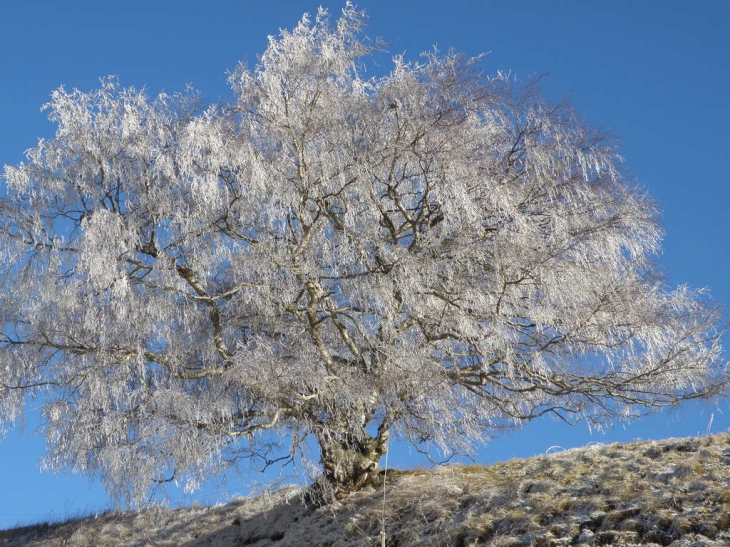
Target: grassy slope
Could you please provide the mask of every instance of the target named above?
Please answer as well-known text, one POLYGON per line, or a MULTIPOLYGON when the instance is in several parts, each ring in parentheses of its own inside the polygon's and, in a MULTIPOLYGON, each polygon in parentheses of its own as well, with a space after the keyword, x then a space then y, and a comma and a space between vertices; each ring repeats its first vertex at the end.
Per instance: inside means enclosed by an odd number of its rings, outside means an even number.
POLYGON ((43 547, 197 546, 204 545, 273 547, 356 546, 379 545, 383 519, 388 546, 471 546, 666 545, 677 547, 730 545, 730 434, 709 437, 590 447, 489 466, 449 466, 430 471, 390 472, 383 506, 383 488, 366 488, 338 505, 316 509, 306 507, 293 488, 254 499, 238 499, 222 507, 173 510, 151 509, 136 513, 115 512, 88 519, 0 531, 0 545, 43 547))

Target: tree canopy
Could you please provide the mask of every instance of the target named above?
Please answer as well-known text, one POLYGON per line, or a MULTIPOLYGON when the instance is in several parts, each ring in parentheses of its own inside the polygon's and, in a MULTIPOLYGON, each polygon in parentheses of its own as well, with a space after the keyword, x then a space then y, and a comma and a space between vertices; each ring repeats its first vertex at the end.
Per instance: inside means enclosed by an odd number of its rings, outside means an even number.
POLYGON ((269 463, 281 457, 297 457, 310 440, 318 444, 322 484, 337 496, 356 490, 376 469, 392 434, 425 450, 464 451, 502 429, 548 414, 571 422, 586 419, 598 424, 726 391, 728 376, 720 345, 722 315, 699 291, 667 287, 654 261, 662 240, 655 204, 624 174, 614 141, 579 118, 568 105, 547 102, 533 83, 521 86, 505 75, 484 76, 478 59, 434 51, 413 62, 397 55, 387 76, 365 77, 367 60, 380 46, 362 34, 364 15, 348 4, 334 24, 325 10, 274 37, 254 68, 241 65, 229 76, 236 100, 203 108, 195 92, 153 97, 108 77, 92 92, 56 90, 47 108, 57 134, 29 151, 25 163, 5 168, 6 195, 0 199, 0 421, 8 428, 20 418, 27 397, 37 397, 42 409, 51 466, 100 475, 112 493, 134 503, 142 501, 151 484, 173 480, 193 486, 246 457, 269 463))

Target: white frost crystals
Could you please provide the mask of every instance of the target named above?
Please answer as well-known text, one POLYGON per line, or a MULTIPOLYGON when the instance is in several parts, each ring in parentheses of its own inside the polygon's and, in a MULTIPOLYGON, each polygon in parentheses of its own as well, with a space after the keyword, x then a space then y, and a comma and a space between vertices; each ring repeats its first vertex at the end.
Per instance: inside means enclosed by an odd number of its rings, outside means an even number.
POLYGON ((44 406, 50 465, 99 474, 118 498, 141 503, 151 485, 171 480, 195 484, 245 457, 266 463, 282 456, 298 457, 310 438, 319 443, 322 492, 341 497, 361 486, 374 472, 392 434, 427 449, 467 450, 495 430, 546 414, 602 422, 726 391, 728 375, 720 354, 720 313, 699 292, 667 289, 651 258, 660 248, 661 234, 650 198, 625 180, 612 142, 580 121, 567 105, 548 105, 533 86, 516 89, 510 79, 482 77, 474 60, 432 53, 416 64, 397 57, 391 75, 366 80, 364 64, 374 47, 361 33, 363 15, 348 4, 335 26, 324 12, 273 39, 255 69, 240 66, 230 77, 237 101, 201 110, 194 92, 153 98, 108 78, 92 93, 55 91, 49 109, 58 133, 29 152, 27 163, 4 169, 8 192, 0 202, 0 259, 2 338, 0 342, 0 417, 6 427, 15 423, 26 397, 37 396, 44 406))

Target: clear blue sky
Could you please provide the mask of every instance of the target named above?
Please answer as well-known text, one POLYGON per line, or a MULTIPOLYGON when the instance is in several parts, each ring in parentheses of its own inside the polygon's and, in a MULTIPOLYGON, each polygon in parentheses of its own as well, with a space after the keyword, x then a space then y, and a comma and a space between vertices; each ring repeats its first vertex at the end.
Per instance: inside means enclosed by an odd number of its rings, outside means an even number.
MULTIPOLYGON (((730 104, 727 99, 730 86, 730 3, 723 0, 674 1, 502 0, 362 0, 358 5, 370 14, 369 35, 385 38, 392 54, 404 52, 411 58, 435 44, 470 54, 489 52, 483 63, 486 72, 509 71, 523 79, 546 72, 545 91, 553 99, 568 94, 579 112, 592 123, 620 136, 627 167, 660 204, 667 233, 661 263, 671 283, 711 288, 715 300, 730 304, 730 174, 730 104)), ((289 0, 137 0, 56 2, 52 0, 0 0, 0 164, 16 164, 39 137, 51 137, 55 129, 38 109, 58 85, 90 91, 102 75, 119 75, 122 85, 145 86, 152 93, 180 90, 189 82, 212 102, 230 97, 225 75, 241 58, 253 64, 266 46, 266 36, 295 25, 304 11, 315 12, 319 3, 289 0)), ((0 528, 106 508, 109 502, 100 486, 82 477, 44 473, 37 467, 44 450, 43 440, 34 436, 33 418, 22 436, 12 431, 0 445, 0 528)), ((598 442, 683 436, 730 428, 730 409, 725 401, 717 406, 701 404, 610 430, 605 434, 589 433, 585 426, 571 428, 546 419, 482 448, 478 461, 488 462, 542 453, 554 446, 569 447, 598 442)), ((228 492, 211 487, 191 498, 173 493, 174 503, 225 501, 231 495, 244 493, 260 477, 245 474, 231 479, 228 492)), ((409 466, 420 461, 404 447, 395 447, 390 457, 390 465, 409 466)), ((322 4, 338 14, 344 2, 326 2, 322 4)))

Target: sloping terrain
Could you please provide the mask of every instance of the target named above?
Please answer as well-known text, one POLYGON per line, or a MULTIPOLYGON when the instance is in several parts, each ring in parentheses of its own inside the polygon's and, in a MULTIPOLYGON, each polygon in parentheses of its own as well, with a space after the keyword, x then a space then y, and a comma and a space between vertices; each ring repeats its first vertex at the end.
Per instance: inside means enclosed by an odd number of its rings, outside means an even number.
POLYGON ((330 507, 307 507, 297 489, 285 489, 269 496, 237 499, 224 506, 172 510, 152 509, 136 512, 112 512, 93 518, 0 531, 0 545, 43 547, 201 546, 206 545, 271 547, 380 546, 383 529, 387 546, 495 547, 593 545, 711 547, 730 545, 730 435, 640 443, 601 445, 488 466, 448 466, 429 471, 389 472, 384 497, 382 485, 365 489, 330 507))

